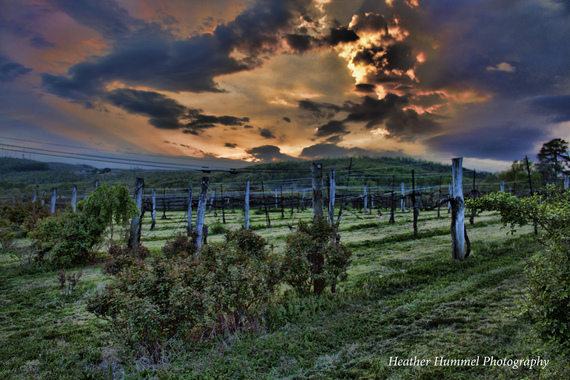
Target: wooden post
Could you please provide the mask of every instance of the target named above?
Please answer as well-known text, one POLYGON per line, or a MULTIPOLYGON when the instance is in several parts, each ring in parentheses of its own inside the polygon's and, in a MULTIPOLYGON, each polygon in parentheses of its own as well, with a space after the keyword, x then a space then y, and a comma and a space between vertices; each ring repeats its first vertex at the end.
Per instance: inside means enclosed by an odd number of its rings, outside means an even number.
POLYGON ((138 214, 132 219, 131 228, 128 245, 130 249, 136 250, 140 244, 141 230, 142 199, 144 186, 144 178, 136 178, 134 193, 134 199, 138 209, 138 214))
POLYGON ((504 180, 501 180, 500 186, 500 190, 501 192, 505 192, 505 184, 504 180))
POLYGON ((250 190, 250 182, 248 179, 246 182, 245 201, 245 208, 244 212, 245 224, 245 228, 247 231, 250 227, 249 212, 250 190))
POLYGON ((280 191, 280 196, 281 210, 281 214, 283 220, 284 218, 284 206, 283 191, 283 187, 281 184, 280 191))
POLYGON ((33 199, 32 198, 32 203, 35 203, 36 202, 39 191, 39 185, 36 185, 34 192, 33 199))
POLYGON ((415 174, 413 169, 412 171, 412 188, 411 199, 413 211, 413 226, 414 238, 417 238, 418 230, 417 224, 418 218, 418 214, 419 214, 416 202, 415 191, 415 174))
POLYGON ((453 181, 452 204, 452 223, 451 227, 452 239, 452 258, 455 260, 463 260, 466 258, 465 249, 465 234, 464 215, 465 211, 464 206, 462 175, 462 166, 463 158, 454 158, 452 161, 453 181))
POLYGON ((221 183, 220 188, 220 189, 222 204, 222 218, 223 224, 226 224, 225 211, 225 203, 223 190, 223 186, 221 183))
POLYGON ((189 187, 188 192, 188 199, 187 218, 187 236, 190 237, 192 232, 192 187, 189 187))
POLYGON ((335 181, 335 169, 332 169, 330 175, 330 185, 329 206, 329 220, 331 224, 334 224, 334 219, 335 197, 335 186, 336 188, 335 181))
POLYGON ((323 168, 321 163, 317 163, 313 162, 311 165, 312 178, 313 198, 313 220, 319 217, 323 217, 323 198, 322 194, 323 182, 323 168))
POLYGON ((277 211, 278 207, 278 193, 277 189, 274 189, 275 199, 275 208, 277 211))
POLYGON ((155 230, 156 222, 156 192, 155 188, 152 188, 151 193, 151 203, 152 209, 151 216, 152 220, 150 230, 153 231, 155 230))
MULTIPOLYGON (((449 185, 449 198, 451 199, 453 196, 453 188, 451 182, 449 185)), ((452 212, 451 211, 451 203, 449 200, 448 205, 448 213, 452 212)))
POLYGON ((442 178, 440 175, 440 179, 438 189, 438 197, 437 208, 438 206, 437 213, 437 217, 440 218, 440 210, 441 192, 442 178))
POLYGON ((402 195, 401 204, 401 211, 402 213, 405 212, 405 185, 403 181, 401 184, 401 191, 402 195))
POLYGON ((99 184, 99 180, 97 179, 93 181, 93 190, 96 190, 98 188, 99 184))
POLYGON ((265 203, 265 202, 264 183, 262 181, 262 202, 264 207, 266 218, 266 224, 269 228, 271 226, 271 222, 270 217, 267 206, 265 203))
POLYGON ((73 185, 72 192, 71 200, 71 204, 73 212, 76 212, 77 196, 77 185, 73 185))
POLYGON ((210 200, 210 204, 208 208, 208 212, 211 212, 211 210, 214 204, 215 194, 216 194, 214 189, 212 192, 212 196, 210 200))
POLYGON ((391 208, 390 215, 389 224, 394 224, 395 222, 395 210, 396 206, 394 189, 395 183, 395 175, 393 175, 391 190, 391 208))
POLYGON ((368 207, 367 206, 367 200, 368 202, 367 193, 367 189, 366 185, 364 185, 363 192, 364 208, 364 212, 367 212, 368 207))
POLYGON ((569 188, 570 176, 567 174, 565 174, 564 177, 564 188, 567 189, 569 188))
POLYGON ((206 211, 207 195, 208 190, 209 186, 209 177, 203 177, 202 179, 200 192, 199 196, 197 213, 196 218, 196 230, 197 236, 196 245, 199 249, 203 245, 204 225, 206 211))
MULTIPOLYGON (((476 171, 474 168, 473 173, 473 178, 472 189, 471 194, 473 198, 476 198, 477 196, 476 183, 476 171)), ((476 211, 475 207, 472 207, 471 214, 469 220, 470 225, 473 225, 476 212, 476 211)))
POLYGON ((52 191, 50 207, 50 213, 53 215, 55 212, 56 202, 57 192, 57 188, 53 186, 52 191))

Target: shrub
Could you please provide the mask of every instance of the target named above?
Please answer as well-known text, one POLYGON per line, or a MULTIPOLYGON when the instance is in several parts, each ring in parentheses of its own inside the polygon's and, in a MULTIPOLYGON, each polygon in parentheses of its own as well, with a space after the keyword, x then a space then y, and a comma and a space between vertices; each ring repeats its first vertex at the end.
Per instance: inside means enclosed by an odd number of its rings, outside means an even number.
POLYGON ((37 221, 41 218, 49 216, 49 207, 46 205, 42 205, 40 201, 31 202, 8 201, 0 209, 0 213, 4 219, 8 220, 14 229, 20 229, 26 232, 34 231, 37 221))
POLYGON ((113 243, 110 246, 108 251, 111 258, 105 264, 102 271, 107 274, 117 275, 119 273, 125 268, 132 265, 136 259, 143 260, 149 256, 150 256, 150 250, 142 245, 139 244, 133 253, 133 249, 125 245, 121 246, 113 243))
POLYGON ((222 234, 226 232, 226 227, 222 224, 218 222, 217 222, 210 225, 209 230, 209 234, 212 235, 218 234, 222 234))
POLYGON ((347 268, 350 262, 351 252, 338 241, 334 226, 323 218, 318 218, 310 224, 300 221, 296 231, 288 235, 286 239, 286 246, 281 269, 283 279, 301 295, 306 295, 312 292, 320 295, 327 285, 331 285, 331 291, 335 291, 337 283, 345 278, 347 268))
MULTIPOLYGON (((195 341, 211 338, 219 334, 228 334, 240 329, 254 329, 260 324, 261 316, 279 284, 277 259, 268 252, 266 240, 249 231, 228 232, 225 242, 206 246, 198 254, 192 255, 194 245, 184 236, 179 236, 164 248, 165 257, 159 257, 150 262, 145 262, 136 257, 122 263, 122 267, 116 270, 116 279, 88 300, 88 310, 100 317, 110 320, 120 339, 140 357, 145 357, 155 362, 161 358, 166 342, 174 338, 195 341)), ((129 257, 120 249, 114 248, 114 255, 118 257, 129 257)))
POLYGON ((172 258, 180 256, 185 257, 189 257, 194 255, 197 252, 196 243, 197 234, 192 234, 191 238, 181 233, 177 235, 171 240, 167 240, 166 244, 161 248, 162 252, 166 258, 172 258))
POLYGON ((95 246, 102 242, 102 236, 106 226, 100 224, 96 219, 89 218, 84 215, 67 212, 59 217, 51 217, 40 219, 37 224, 36 230, 31 234, 33 241, 33 246, 38 252, 38 259, 42 260, 46 258, 49 265, 59 268, 73 266, 71 265, 83 264, 92 259, 95 246))
POLYGON ((562 192, 553 186, 549 186, 547 190, 549 194, 548 202, 541 202, 538 195, 526 198, 519 198, 503 193, 491 194, 469 202, 481 210, 496 210, 500 212, 502 221, 505 227, 509 225, 512 230, 526 224, 533 224, 541 228, 543 234, 537 237, 545 246, 544 251, 537 253, 530 261, 527 267, 528 287, 529 296, 526 302, 524 310, 533 322, 533 326, 544 340, 550 343, 554 343, 562 352, 570 353, 570 198, 570 192, 566 191, 562 192))

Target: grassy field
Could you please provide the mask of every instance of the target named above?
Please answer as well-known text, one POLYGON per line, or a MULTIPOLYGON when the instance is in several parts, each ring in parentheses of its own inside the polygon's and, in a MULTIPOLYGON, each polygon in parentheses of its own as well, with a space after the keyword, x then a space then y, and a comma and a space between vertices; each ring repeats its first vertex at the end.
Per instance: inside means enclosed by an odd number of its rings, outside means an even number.
MULTIPOLYGON (((421 212, 419 222, 419 236, 414 240, 410 213, 397 213, 395 225, 388 224, 388 213, 350 211, 344 214, 339 233, 342 241, 354 252, 348 280, 340 285, 338 293, 300 299, 284 291, 282 301, 272 306, 267 314, 267 330, 259 334, 239 334, 213 344, 190 345, 177 341, 169 342, 169 353, 159 365, 151 365, 132 359, 114 339, 110 325, 86 312, 85 298, 110 280, 101 273, 102 263, 71 269, 68 273, 84 271, 82 280, 73 291, 59 289, 58 273, 26 266, 13 257, 0 253, 0 379, 83 379, 144 378, 194 379, 483 379, 560 378, 566 363, 541 344, 531 331, 529 321, 521 316, 521 302, 525 297, 525 260, 542 249, 527 236, 533 228, 523 228, 512 236, 501 229, 497 215, 487 213, 477 216, 474 225, 467 227, 473 251, 465 262, 452 262, 450 250, 449 214, 442 208, 441 218, 434 212, 421 212), (539 356, 550 361, 546 368, 522 366, 516 369, 511 365, 482 365, 486 356, 496 359, 535 359, 539 356), (479 360, 479 365, 447 366, 433 364, 436 357, 459 360, 479 360), (431 359, 431 366, 393 366, 389 361, 395 359, 431 359)), ((298 219, 310 220, 312 213, 308 210, 293 214, 272 212, 271 228, 265 225, 265 215, 258 211, 251 212, 251 228, 271 242, 278 253, 282 250, 287 235, 298 219)), ((150 220, 144 220, 142 242, 157 255, 166 239, 186 229, 185 213, 168 213, 166 220, 157 215, 157 229, 149 232, 150 220)), ((211 233, 225 228, 238 229, 243 223, 243 212, 228 210, 225 225, 220 215, 208 214, 207 222, 210 226, 209 242, 222 241, 223 233, 211 233)))

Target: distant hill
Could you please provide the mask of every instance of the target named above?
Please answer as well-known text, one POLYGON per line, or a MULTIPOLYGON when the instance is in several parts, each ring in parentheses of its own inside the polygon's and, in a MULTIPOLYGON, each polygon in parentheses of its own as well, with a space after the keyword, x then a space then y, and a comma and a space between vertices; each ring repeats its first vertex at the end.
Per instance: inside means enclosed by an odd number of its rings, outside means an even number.
POLYGON ((2 157, 0 160, 0 173, 20 172, 43 171, 49 170, 49 165, 48 163, 36 161, 25 159, 2 157))

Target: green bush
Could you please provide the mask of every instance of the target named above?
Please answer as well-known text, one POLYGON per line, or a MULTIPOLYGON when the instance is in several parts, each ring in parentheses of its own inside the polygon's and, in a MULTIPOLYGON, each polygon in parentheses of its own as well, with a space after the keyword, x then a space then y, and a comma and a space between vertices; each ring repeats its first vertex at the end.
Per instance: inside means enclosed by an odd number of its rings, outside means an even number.
POLYGON ((181 234, 176 235, 174 239, 169 239, 166 243, 161 249, 165 257, 170 259, 181 256, 182 257, 190 257, 194 255, 197 251, 196 242, 197 235, 194 233, 190 239, 186 234, 179 233, 181 234))
POLYGON ((338 241, 334 226, 323 218, 319 218, 309 224, 300 220, 296 231, 288 235, 286 239, 286 246, 281 269, 283 279, 301 295, 306 295, 312 292, 320 295, 327 285, 331 285, 331 291, 334 292, 339 281, 345 279, 347 268, 350 262, 351 252, 338 241))
POLYGON ((536 254, 530 261, 527 267, 528 286, 528 298, 524 309, 533 322, 533 326, 544 340, 555 345, 563 352, 570 353, 570 192, 562 191, 551 185, 547 190, 549 195, 548 200, 543 202, 538 195, 526 198, 519 198, 503 193, 491 194, 478 199, 469 201, 468 206, 473 205, 482 210, 496 210, 500 212, 502 221, 505 227, 509 225, 512 230, 527 224, 533 224, 539 227, 543 234, 536 237, 544 244, 544 250, 536 254))
POLYGON ((119 338, 140 357, 145 357, 155 362, 161 358, 166 343, 172 339, 198 341, 232 333, 238 330, 254 330, 259 327, 263 313, 279 285, 279 267, 277 259, 267 250, 267 241, 250 231, 237 231, 226 234, 226 242, 206 246, 196 254, 192 255, 186 250, 191 242, 181 236, 167 244, 167 248, 163 250, 165 257, 159 257, 149 262, 116 251, 115 256, 131 258, 121 262, 121 267, 112 269, 116 276, 113 282, 88 300, 88 310, 100 317, 110 320, 119 338))
POLYGON ((14 230, 20 229, 25 232, 34 231, 37 221, 41 218, 49 216, 49 207, 46 205, 42 205, 40 201, 30 202, 8 201, 0 207, 0 215, 11 223, 14 230))
POLYGON ((119 246, 115 244, 111 244, 108 251, 110 258, 105 264, 103 268, 103 273, 108 274, 116 275, 121 272, 125 268, 130 266, 138 259, 143 260, 149 256, 150 256, 150 250, 142 245, 140 243, 134 251, 127 246, 119 246))
POLYGON ((67 212, 58 217, 51 217, 40 219, 37 224, 36 229, 31 234, 33 242, 33 248, 37 249, 38 255, 38 259, 45 260, 50 265, 58 268, 67 267, 88 262, 94 256, 94 249, 103 239, 103 234, 105 230, 105 226, 100 224, 96 219, 87 217, 81 214, 76 214, 72 212, 67 212))

